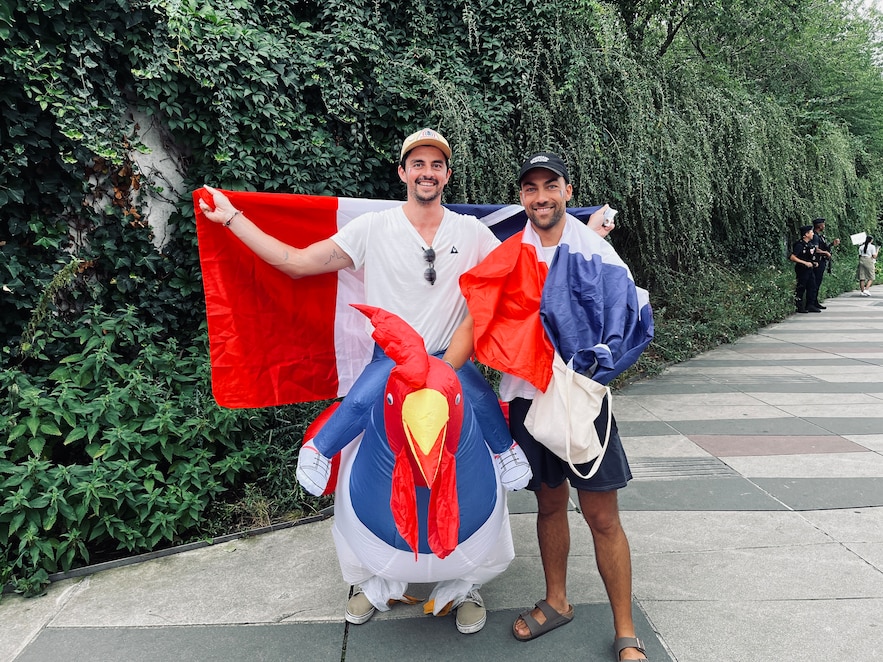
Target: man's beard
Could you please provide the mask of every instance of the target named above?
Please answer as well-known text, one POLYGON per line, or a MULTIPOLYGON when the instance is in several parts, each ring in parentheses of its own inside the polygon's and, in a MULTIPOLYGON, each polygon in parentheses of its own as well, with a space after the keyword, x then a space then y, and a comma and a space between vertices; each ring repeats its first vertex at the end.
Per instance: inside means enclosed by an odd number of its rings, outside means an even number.
POLYGON ((544 221, 534 216, 534 210, 526 210, 529 220, 534 227, 541 230, 550 230, 559 224, 564 217, 566 210, 564 209, 558 209, 551 217, 547 217, 544 221))
POLYGON ((438 180, 417 180, 412 187, 412 197, 419 202, 432 202, 441 196, 443 188, 439 186, 438 180), (429 190, 425 190, 419 186, 420 181, 425 181, 432 182, 436 188, 429 190))

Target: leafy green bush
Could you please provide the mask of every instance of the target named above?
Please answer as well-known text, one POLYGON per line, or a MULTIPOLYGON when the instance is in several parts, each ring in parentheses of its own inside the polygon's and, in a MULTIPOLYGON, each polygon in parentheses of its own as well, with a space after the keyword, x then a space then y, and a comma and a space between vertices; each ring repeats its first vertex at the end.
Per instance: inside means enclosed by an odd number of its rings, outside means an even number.
POLYGON ((669 365, 683 361, 720 345, 732 342, 765 326, 783 319, 794 312, 793 298, 794 282, 793 270, 770 268, 739 271, 708 265, 701 278, 675 273, 666 274, 666 297, 653 297, 655 332, 654 340, 633 368, 623 375, 617 384, 660 373, 669 365))
MULTIPOLYGON (((651 344, 635 365, 613 384, 619 386, 634 380, 661 373, 667 366, 683 361, 723 344, 729 343, 794 314, 795 274, 791 266, 748 269, 742 271, 710 265, 704 270, 701 278, 674 272, 663 275, 665 283, 664 296, 650 294, 654 309, 655 336, 651 344)), ((841 247, 836 253, 832 270, 823 280, 822 297, 831 297, 854 290, 857 254, 841 247)))
POLYGON ((159 328, 140 321, 131 306, 108 315, 96 306, 70 325, 55 321, 34 334, 32 355, 42 362, 48 345, 61 345, 69 349, 48 374, 11 369, 0 372, 0 433, 6 440, 0 451, 0 552, 16 588, 27 594, 40 591, 49 574, 120 552, 142 552, 180 541, 183 534, 196 530, 210 501, 250 472, 264 448, 258 440, 269 423, 265 413, 220 409, 211 397, 205 347, 180 348, 174 338, 160 339, 159 328))
POLYGON ((223 498, 215 500, 199 524, 198 530, 201 536, 212 537, 264 527, 313 515, 333 502, 331 497, 311 497, 295 479, 295 470, 300 444, 309 425, 332 401, 323 401, 277 407, 270 410, 271 426, 261 437, 261 452, 255 463, 255 470, 244 484, 225 494, 223 498))

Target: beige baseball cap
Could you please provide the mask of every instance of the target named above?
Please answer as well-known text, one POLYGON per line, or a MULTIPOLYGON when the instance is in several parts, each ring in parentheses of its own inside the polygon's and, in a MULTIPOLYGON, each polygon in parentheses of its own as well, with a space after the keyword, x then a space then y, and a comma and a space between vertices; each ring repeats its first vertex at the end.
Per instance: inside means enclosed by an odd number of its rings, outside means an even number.
POLYGON ((403 143, 400 156, 400 160, 404 158, 407 153, 417 147, 422 146, 432 146, 437 148, 442 151, 446 158, 450 159, 452 154, 451 149, 446 139, 440 133, 428 128, 424 128, 412 134, 405 139, 403 143))

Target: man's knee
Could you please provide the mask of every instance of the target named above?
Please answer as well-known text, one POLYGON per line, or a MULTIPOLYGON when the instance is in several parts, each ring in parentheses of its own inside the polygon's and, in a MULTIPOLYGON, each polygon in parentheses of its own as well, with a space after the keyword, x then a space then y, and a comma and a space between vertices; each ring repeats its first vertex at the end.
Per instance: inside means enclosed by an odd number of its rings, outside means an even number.
POLYGON ((619 516, 617 491, 605 492, 597 492, 579 491, 580 503, 583 516, 593 533, 604 535, 609 535, 622 529, 621 521, 619 516))

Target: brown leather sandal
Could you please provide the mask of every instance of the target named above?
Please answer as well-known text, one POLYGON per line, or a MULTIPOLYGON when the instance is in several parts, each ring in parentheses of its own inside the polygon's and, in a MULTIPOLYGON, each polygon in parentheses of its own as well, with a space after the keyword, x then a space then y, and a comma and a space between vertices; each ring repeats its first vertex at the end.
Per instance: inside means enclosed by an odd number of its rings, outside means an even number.
MULTIPOLYGON (((615 661, 620 662, 620 655, 623 650, 629 648, 634 648, 644 655, 644 660, 646 660, 646 653, 643 642, 636 637, 621 637, 614 640, 615 661)), ((642 662, 641 659, 635 662, 642 662)))
POLYGON ((553 608, 543 599, 534 604, 545 616, 546 620, 541 624, 531 615, 532 609, 529 609, 520 614, 519 618, 524 621, 530 633, 528 636, 521 635, 515 629, 515 624, 513 624, 513 635, 520 641, 530 641, 572 621, 573 619, 573 606, 571 605, 568 611, 564 613, 559 612, 553 608))

